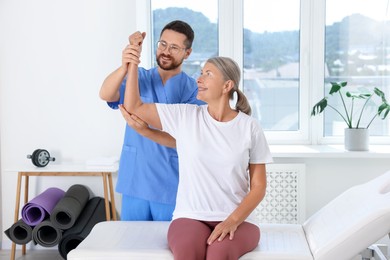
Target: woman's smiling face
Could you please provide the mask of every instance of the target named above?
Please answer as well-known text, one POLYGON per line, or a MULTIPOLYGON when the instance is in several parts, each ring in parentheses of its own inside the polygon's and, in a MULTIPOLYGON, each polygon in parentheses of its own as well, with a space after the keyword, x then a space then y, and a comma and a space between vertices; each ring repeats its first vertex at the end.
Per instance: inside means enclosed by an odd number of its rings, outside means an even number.
POLYGON ((210 63, 206 63, 201 71, 201 75, 197 79, 198 88, 198 92, 197 99, 207 102, 214 99, 218 99, 221 97, 225 81, 221 72, 217 68, 217 67, 210 63))

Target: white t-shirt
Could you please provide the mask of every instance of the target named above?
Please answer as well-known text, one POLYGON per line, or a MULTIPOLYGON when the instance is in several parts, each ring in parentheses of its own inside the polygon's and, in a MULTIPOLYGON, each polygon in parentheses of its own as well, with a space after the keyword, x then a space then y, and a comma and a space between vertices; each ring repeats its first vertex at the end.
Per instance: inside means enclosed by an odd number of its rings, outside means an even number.
MULTIPOLYGON (((175 209, 173 215, 173 219, 180 218, 189 218, 208 221, 223 221, 235 210, 249 191, 249 184, 248 163, 255 164, 263 164, 272 162, 271 154, 263 132, 258 122, 253 118, 241 112, 233 119, 227 122, 220 122, 211 117, 207 109, 207 105, 200 106, 187 104, 156 104, 162 125, 162 129, 172 135, 176 140, 176 145, 179 158, 179 183, 175 209)), ((254 223, 253 218, 248 217, 247 221, 254 223)))

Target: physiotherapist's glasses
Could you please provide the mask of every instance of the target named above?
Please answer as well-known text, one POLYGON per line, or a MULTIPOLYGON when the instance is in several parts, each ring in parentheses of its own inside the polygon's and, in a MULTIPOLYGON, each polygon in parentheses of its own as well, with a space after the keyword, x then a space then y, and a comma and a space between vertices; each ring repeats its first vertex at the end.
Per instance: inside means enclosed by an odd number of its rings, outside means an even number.
POLYGON ((163 41, 158 41, 157 44, 157 48, 161 51, 163 51, 167 49, 168 46, 168 50, 173 55, 178 53, 182 50, 184 50, 187 48, 182 48, 174 44, 168 45, 167 42, 163 41))

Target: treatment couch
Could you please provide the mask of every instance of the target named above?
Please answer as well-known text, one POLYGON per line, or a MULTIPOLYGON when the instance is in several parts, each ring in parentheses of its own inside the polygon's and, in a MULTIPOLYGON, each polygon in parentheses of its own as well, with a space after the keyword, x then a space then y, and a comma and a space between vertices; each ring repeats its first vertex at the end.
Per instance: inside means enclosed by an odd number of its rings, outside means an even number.
MULTIPOLYGON (((334 199, 309 218, 302 224, 259 224, 261 231, 261 238, 257 248, 241 257, 240 260, 252 260, 256 259, 273 260, 350 260, 371 245, 390 233, 390 170, 384 174, 366 183, 352 187, 334 199)), ((170 222, 156 222, 138 221, 132 222, 116 221, 98 223, 84 241, 79 244, 76 249, 70 251, 67 257, 68 260, 100 260, 104 259, 117 260, 133 259, 146 260, 172 260, 173 256, 168 248, 166 234, 170 222)))

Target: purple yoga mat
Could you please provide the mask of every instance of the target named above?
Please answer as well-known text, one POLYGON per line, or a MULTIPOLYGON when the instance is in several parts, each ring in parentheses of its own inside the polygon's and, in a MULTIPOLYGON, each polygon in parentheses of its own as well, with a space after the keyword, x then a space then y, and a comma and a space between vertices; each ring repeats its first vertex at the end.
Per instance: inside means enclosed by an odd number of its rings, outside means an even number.
POLYGON ((60 199, 64 197, 65 193, 64 191, 58 188, 49 188, 43 192, 24 205, 22 209, 22 213, 21 213, 23 221, 27 224, 31 226, 35 226, 42 222, 46 218, 47 218, 60 199))

